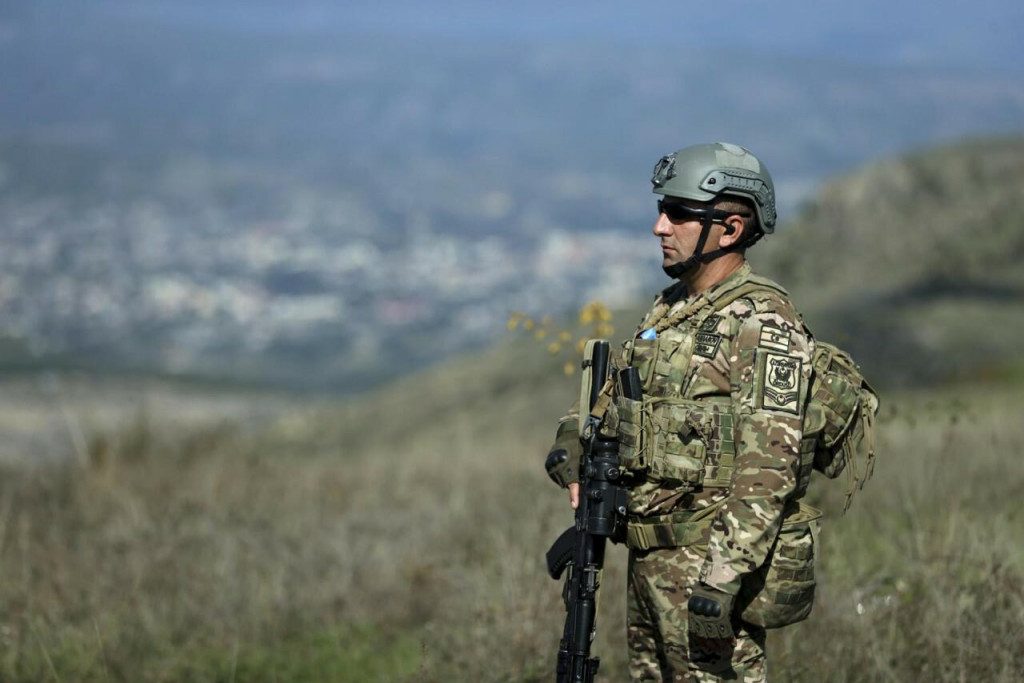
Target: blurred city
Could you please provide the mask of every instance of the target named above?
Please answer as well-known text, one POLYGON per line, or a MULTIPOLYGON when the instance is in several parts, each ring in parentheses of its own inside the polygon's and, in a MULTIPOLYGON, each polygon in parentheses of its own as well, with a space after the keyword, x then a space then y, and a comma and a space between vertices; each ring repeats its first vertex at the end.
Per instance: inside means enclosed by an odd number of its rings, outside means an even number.
MULTIPOLYGON (((1024 84, 1018 71, 1004 69, 1006 48, 964 30, 947 50, 923 49, 920 32, 906 35, 901 53, 876 22, 859 26, 873 41, 844 40, 783 50, 776 46, 799 2, 778 7, 776 31, 760 31, 746 50, 721 51, 670 41, 652 18, 634 18, 613 41, 614 4, 598 3, 590 24, 579 25, 571 12, 551 9, 543 30, 512 19, 541 6, 490 10, 454 3, 464 23, 437 23, 437 14, 404 2, 389 16, 366 2, 340 8, 309 2, 286 10, 262 2, 243 12, 239 3, 79 3, 51 1, 8 7, 0 17, 0 64, 5 84, 0 120, 0 327, 7 365, 99 368, 356 392, 466 349, 480 348, 500 336, 511 311, 561 316, 588 300, 601 299, 613 307, 643 303, 665 284, 649 230, 654 215, 647 182, 654 159, 694 140, 728 139, 743 143, 771 162, 784 223, 829 177, 888 154, 968 137, 1019 131, 1024 120, 1024 84)), ((813 12, 806 21, 832 21, 813 12)))

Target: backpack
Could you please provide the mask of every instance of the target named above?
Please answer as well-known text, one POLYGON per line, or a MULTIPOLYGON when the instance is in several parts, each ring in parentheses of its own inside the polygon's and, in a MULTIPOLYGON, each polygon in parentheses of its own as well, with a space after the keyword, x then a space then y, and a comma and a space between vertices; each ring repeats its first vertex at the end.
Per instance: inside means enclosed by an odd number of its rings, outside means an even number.
POLYGON ((849 474, 844 514, 848 509, 854 495, 873 474, 875 454, 875 419, 879 406, 878 396, 868 383, 848 353, 831 344, 816 341, 816 348, 812 359, 813 373, 809 400, 804 419, 804 433, 815 438, 813 468, 832 479, 839 477, 844 470, 849 474))
MULTIPOLYGON (((848 484, 843 513, 847 511, 854 495, 873 474, 875 454, 875 419, 879 406, 878 397, 848 353, 831 344, 816 340, 811 362, 813 371, 804 414, 800 474, 794 498, 784 510, 779 532, 767 558, 760 568, 744 578, 738 598, 738 612, 743 620, 765 628, 776 628, 801 621, 811 613, 815 589, 814 562, 822 512, 800 501, 806 492, 812 468, 833 479, 847 471, 848 484)), ((769 280, 756 277, 749 283, 741 286, 714 302, 714 310, 719 311, 736 299, 756 291, 770 290, 788 296, 784 289, 769 280)), ((805 325, 805 332, 813 338, 805 325)))

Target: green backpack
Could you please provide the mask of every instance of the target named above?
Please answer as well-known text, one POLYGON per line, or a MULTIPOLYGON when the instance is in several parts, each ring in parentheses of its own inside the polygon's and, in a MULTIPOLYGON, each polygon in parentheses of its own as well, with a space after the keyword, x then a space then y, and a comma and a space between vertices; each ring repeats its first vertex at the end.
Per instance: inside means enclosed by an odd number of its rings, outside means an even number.
POLYGON ((845 470, 848 474, 848 486, 844 512, 849 508, 853 496, 873 474, 875 454, 875 419, 879 406, 878 396, 868 383, 848 353, 830 344, 817 341, 812 363, 814 371, 812 379, 809 402, 804 420, 804 433, 815 437, 813 468, 831 478, 837 478, 845 470))
MULTIPOLYGON (((831 344, 816 340, 812 361, 813 371, 803 425, 800 473, 796 493, 784 512, 779 533, 766 560, 758 570, 745 577, 737 600, 742 620, 767 628, 785 626, 805 619, 811 611, 816 583, 814 577, 814 561, 818 546, 817 537, 822 515, 820 511, 800 501, 807 489, 812 468, 832 479, 847 471, 848 483, 844 512, 848 509, 853 496, 873 474, 875 454, 875 419, 879 405, 878 397, 848 353, 831 344)), ((769 280, 757 278, 714 302, 714 310, 719 311, 736 299, 754 292, 769 290, 788 295, 782 288, 769 280)))

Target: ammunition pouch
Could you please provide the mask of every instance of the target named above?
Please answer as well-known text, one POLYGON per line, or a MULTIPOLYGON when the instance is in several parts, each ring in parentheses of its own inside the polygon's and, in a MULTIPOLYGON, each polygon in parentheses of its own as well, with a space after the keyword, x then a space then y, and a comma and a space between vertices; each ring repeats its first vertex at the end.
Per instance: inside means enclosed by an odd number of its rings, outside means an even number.
MULTIPOLYGON (((648 444, 649 438, 645 438, 643 433, 646 425, 650 421, 644 418, 645 400, 632 400, 618 395, 615 400, 615 410, 617 418, 617 435, 619 446, 619 456, 622 467, 629 472, 636 473, 646 470, 648 463, 648 444)), ((646 410, 650 410, 648 401, 646 410)))
POLYGON ((731 479, 735 454, 733 435, 734 418, 730 402, 709 400, 699 401, 675 398, 645 397, 641 400, 631 400, 620 396, 615 399, 620 460, 623 467, 632 473, 643 473, 649 480, 663 482, 692 491, 700 487, 728 488, 731 479))
POLYGON ((659 363, 662 341, 661 336, 654 339, 635 339, 630 342, 628 354, 628 365, 637 369, 639 376, 643 383, 644 395, 650 394, 655 373, 655 369, 659 363))
POLYGON ((822 512, 801 502, 793 502, 788 505, 783 517, 779 533, 765 561, 758 570, 743 576, 741 587, 737 600, 737 612, 742 620, 763 628, 777 628, 804 620, 811 612, 816 584, 814 576, 814 561, 818 551, 818 533, 822 512))

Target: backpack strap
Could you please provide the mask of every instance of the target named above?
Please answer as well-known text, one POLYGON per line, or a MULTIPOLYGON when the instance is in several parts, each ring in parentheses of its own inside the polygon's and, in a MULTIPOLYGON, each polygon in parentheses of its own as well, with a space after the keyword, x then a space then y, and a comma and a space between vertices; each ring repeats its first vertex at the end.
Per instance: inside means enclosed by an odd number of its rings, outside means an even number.
POLYGON ((755 292, 766 291, 780 294, 784 297, 788 297, 788 292, 778 284, 766 278, 750 274, 745 282, 722 293, 722 295, 714 299, 709 299, 704 292, 695 300, 676 313, 670 316, 658 318, 653 325, 656 331, 660 332, 685 318, 695 315, 695 320, 698 327, 708 317, 712 314, 723 309, 736 300, 755 292))
POLYGON ((726 292, 720 297, 711 302, 713 306, 713 311, 720 311, 736 300, 755 292, 763 291, 781 294, 784 297, 788 297, 788 292, 779 285, 768 279, 757 276, 751 275, 745 283, 734 288, 726 292))

